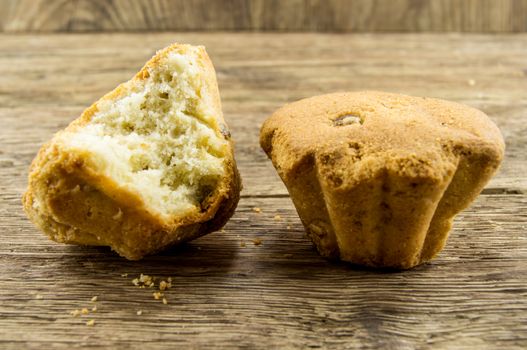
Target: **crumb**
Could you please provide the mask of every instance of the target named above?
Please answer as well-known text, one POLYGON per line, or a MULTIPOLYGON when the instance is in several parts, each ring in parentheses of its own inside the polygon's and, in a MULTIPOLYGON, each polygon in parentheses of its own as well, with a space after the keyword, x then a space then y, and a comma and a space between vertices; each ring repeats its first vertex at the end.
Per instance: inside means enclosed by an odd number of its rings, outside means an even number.
POLYGON ((163 290, 167 289, 167 283, 165 281, 161 281, 159 284, 159 290, 161 291, 165 291, 163 290))
POLYGON ((148 275, 145 275, 141 274, 139 280, 142 283, 146 286, 150 287, 153 283, 152 277, 148 275))
POLYGON ((261 208, 257 207, 253 207, 252 210, 253 212, 257 213, 261 213, 261 208))
POLYGON ((117 213, 111 217, 113 218, 111 219, 117 220, 121 219, 123 215, 122 210, 119 208, 117 213))
POLYGON ((245 248, 246 247, 246 243, 242 241, 240 243, 240 247, 245 248))
POLYGON ((252 240, 253 244, 256 246, 258 246, 262 244, 263 242, 260 238, 256 238, 252 240))
POLYGON ((163 293, 159 292, 154 292, 153 295, 154 299, 157 300, 161 299, 162 296, 163 298, 163 293))
POLYGON ((91 302, 97 302, 98 296, 94 296, 91 298, 91 302))
POLYGON ((91 310, 92 312, 96 312, 97 310, 97 306, 94 306, 91 310))
POLYGON ((139 278, 134 278, 132 281, 133 284, 141 288, 150 287, 154 287, 155 285, 155 279, 148 275, 142 274, 140 274, 139 278))
POLYGON ((223 227, 220 231, 221 233, 225 233, 225 229, 223 227))
POLYGON ((281 221, 282 219, 280 215, 275 215, 274 218, 275 221, 281 221))
POLYGON ((476 85, 476 81, 473 79, 469 79, 467 82, 469 86, 474 86, 476 85))
POLYGON ((167 305, 168 303, 166 298, 163 298, 162 301, 164 305, 167 305))
POLYGON ((287 225, 287 229, 290 230, 291 230, 291 226, 289 225, 287 225))
POLYGON ((86 322, 87 327, 88 326, 93 326, 95 325, 95 321, 96 320, 92 319, 86 322))
POLYGON ((139 310, 135 313, 139 316, 143 315, 142 314, 142 310, 139 310))
POLYGON ((86 308, 82 308, 84 309, 80 309, 82 310, 80 311, 82 315, 85 315, 89 313, 89 310, 86 308))
POLYGON ((79 316, 80 315, 80 311, 77 309, 76 309, 72 311, 71 310, 70 314, 75 317, 79 316))
POLYGON ((122 276, 120 277, 128 277, 128 273, 124 273, 120 275, 122 276))
POLYGON ((43 299, 43 296, 40 294, 36 294, 35 298, 41 300, 39 299, 43 299))

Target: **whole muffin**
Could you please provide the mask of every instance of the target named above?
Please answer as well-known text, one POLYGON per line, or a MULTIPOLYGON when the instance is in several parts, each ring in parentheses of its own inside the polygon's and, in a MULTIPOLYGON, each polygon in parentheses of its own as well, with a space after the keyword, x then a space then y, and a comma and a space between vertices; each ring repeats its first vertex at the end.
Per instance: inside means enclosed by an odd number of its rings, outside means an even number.
POLYGON ((460 104, 437 99, 416 97, 373 91, 339 93, 317 96, 286 105, 274 113, 261 127, 260 143, 286 185, 306 231, 321 255, 363 265, 407 269, 430 260, 439 253, 445 244, 455 215, 468 206, 477 196, 498 168, 504 153, 504 141, 498 128, 483 112, 460 104))

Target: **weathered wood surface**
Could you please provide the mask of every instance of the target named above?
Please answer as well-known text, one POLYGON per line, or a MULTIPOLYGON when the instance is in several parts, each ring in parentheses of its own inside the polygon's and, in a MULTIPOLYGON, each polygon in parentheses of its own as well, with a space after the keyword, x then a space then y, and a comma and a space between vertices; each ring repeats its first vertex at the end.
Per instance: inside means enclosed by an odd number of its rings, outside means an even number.
POLYGON ((4 285, 0 290, 0 348, 66 348, 86 346, 169 348, 179 347, 270 348, 466 348, 527 348, 527 151, 527 35, 503 36, 456 35, 374 35, 258 34, 166 34, 0 36, 0 220, 1 224, 0 267, 4 285), (451 99, 483 109, 499 125, 507 141, 506 158, 500 171, 474 205, 458 217, 447 247, 435 262, 406 272, 380 272, 320 259, 307 239, 284 188, 258 144, 258 128, 267 115, 284 103, 315 94, 351 89, 377 89, 451 99), (130 262, 113 255, 108 249, 64 246, 51 243, 26 220, 20 205, 28 165, 41 143, 79 114, 90 103, 134 73, 158 49, 173 41, 205 44, 217 69, 226 117, 236 141, 237 157, 245 186, 237 213, 222 232, 217 232, 189 244, 139 262, 130 262), (135 288, 130 280, 141 273, 162 277, 172 276, 174 287, 166 292, 167 306, 152 297, 152 290, 135 288), (69 315, 70 310, 93 306, 89 298, 98 294, 97 313, 75 318, 69 315), (255 246, 251 240, 261 238, 264 244, 255 246), (96 319, 93 328, 84 324, 89 319, 96 319), (254 213, 251 208, 260 206, 262 213, 254 213))
POLYGON ((69 32, 90 31, 127 31, 206 30, 312 31, 367 32, 397 31, 402 32, 447 32, 451 31, 492 33, 499 32, 527 32, 527 0, 314 0, 289 0, 285 1, 267 0, 96 0, 0 0, 0 31, 13 32, 38 32, 61 31, 69 32))

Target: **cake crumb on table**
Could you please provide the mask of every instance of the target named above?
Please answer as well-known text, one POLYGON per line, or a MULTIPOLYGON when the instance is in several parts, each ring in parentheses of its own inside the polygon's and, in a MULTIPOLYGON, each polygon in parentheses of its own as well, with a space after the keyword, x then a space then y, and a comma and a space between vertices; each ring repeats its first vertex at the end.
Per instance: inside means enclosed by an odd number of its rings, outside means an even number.
POLYGON ((257 213, 261 213, 261 208, 257 207, 253 207, 252 210, 253 212, 257 213))
POLYGON ((87 315, 89 312, 90 311, 86 308, 82 308, 81 311, 80 311, 82 315, 87 315))
POLYGON ((287 225, 287 229, 290 230, 291 230, 291 226, 289 225, 287 225))
POLYGON ((262 244, 263 242, 260 238, 256 238, 252 240, 253 244, 256 246, 258 246, 262 244))
POLYGON ((163 279, 159 284, 159 290, 162 291, 166 290, 168 285, 167 282, 166 283, 163 279))
POLYGON ((97 302, 98 298, 98 296, 94 296, 91 298, 91 302, 97 302))
POLYGON ((43 299, 43 296, 40 294, 36 294, 35 298, 41 300, 39 299, 43 299))
POLYGON ((150 287, 154 287, 155 285, 155 279, 149 275, 141 274, 140 275, 138 278, 134 278, 132 281, 133 284, 141 288, 150 287))
POLYGON ((142 310, 139 310, 135 313, 139 316, 143 315, 142 314, 142 310))
POLYGON ((80 315, 80 310, 76 309, 74 310, 73 310, 69 313, 73 316, 76 317, 80 315))
POLYGON ((92 319, 86 322, 87 327, 88 326, 93 326, 95 325, 95 321, 96 320, 92 319))
POLYGON ((152 286, 154 283, 153 279, 151 276, 147 275, 141 274, 139 278, 139 282, 148 287, 152 286))
POLYGON ((163 298, 162 301, 164 305, 167 305, 168 303, 166 298, 163 298))
POLYGON ((163 298, 163 293, 159 292, 154 292, 153 295, 154 299, 157 300, 161 299, 162 296, 163 298))
POLYGON ((277 215, 274 216, 274 220, 277 221, 281 221, 282 220, 281 216, 277 214, 277 215))
POLYGON ((120 277, 128 277, 128 273, 124 273, 120 275, 122 276, 120 277))
POLYGON ((96 312, 97 310, 97 306, 94 306, 91 310, 92 312, 96 312))

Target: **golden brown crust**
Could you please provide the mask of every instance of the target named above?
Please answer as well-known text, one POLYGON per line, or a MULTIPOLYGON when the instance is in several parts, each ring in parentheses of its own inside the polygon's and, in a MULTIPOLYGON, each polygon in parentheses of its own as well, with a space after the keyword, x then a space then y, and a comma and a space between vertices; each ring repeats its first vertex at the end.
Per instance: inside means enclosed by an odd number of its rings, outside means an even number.
MULTIPOLYGON (((24 208, 30 219, 52 239, 59 242, 77 244, 110 246, 121 255, 132 260, 136 260, 172 245, 193 239, 213 231, 224 225, 232 215, 238 202, 241 183, 233 153, 232 140, 225 162, 225 175, 215 191, 202 206, 202 210, 183 217, 164 218, 151 212, 138 195, 120 187, 111 179, 95 171, 87 160, 87 155, 69 152, 62 147, 59 139, 60 131, 51 141, 42 147, 30 167, 28 188, 23 199, 24 208)), ((192 46, 174 44, 161 51, 149 61, 133 79, 119 86, 84 111, 82 115, 68 126, 65 131, 73 132, 87 124, 98 110, 97 105, 103 100, 114 100, 127 93, 128 89, 148 77, 148 70, 154 67, 162 57, 175 50, 184 52, 192 46)), ((223 135, 227 127, 222 115, 220 98, 213 66, 203 47, 199 47, 199 59, 205 71, 206 88, 212 95, 213 108, 217 113, 218 123, 215 130, 218 135, 223 135)))
POLYGON ((288 189, 307 232, 322 255, 365 265, 381 267, 409 268, 431 259, 444 247, 453 217, 472 202, 497 169, 503 157, 504 145, 500 132, 485 114, 475 109, 455 103, 441 100, 370 91, 317 96, 286 105, 274 113, 262 126, 260 137, 261 146, 269 156, 288 189))

